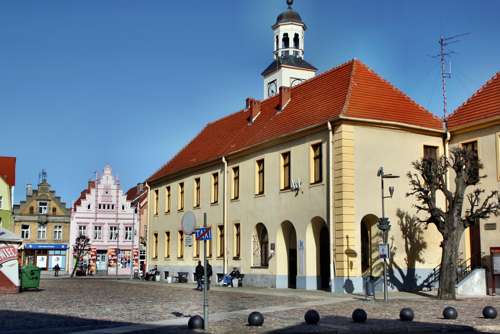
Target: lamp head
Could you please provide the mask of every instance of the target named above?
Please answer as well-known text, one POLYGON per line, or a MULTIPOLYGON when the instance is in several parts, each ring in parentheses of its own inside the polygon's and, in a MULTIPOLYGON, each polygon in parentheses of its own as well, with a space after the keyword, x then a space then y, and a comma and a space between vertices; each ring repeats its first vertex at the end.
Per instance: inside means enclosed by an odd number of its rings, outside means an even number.
POLYGON ((390 196, 392 199, 394 192, 395 188, 392 186, 390 186, 389 189, 390 196))
POLYGON ((383 176, 383 167, 380 167, 378 170, 377 175, 378 177, 383 176))

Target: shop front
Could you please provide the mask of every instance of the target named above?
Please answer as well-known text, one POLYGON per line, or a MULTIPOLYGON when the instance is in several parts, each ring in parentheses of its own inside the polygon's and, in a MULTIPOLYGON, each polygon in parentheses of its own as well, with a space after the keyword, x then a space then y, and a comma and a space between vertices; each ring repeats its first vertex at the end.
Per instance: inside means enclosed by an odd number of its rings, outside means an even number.
POLYGON ((0 293, 15 293, 19 292, 19 284, 20 286, 19 275, 18 248, 22 241, 22 240, 11 232, 0 227, 0 293))
POLYGON ((68 249, 68 244, 25 244, 22 251, 22 261, 23 265, 32 264, 36 266, 42 270, 51 270, 58 264, 61 271, 67 271, 68 249))

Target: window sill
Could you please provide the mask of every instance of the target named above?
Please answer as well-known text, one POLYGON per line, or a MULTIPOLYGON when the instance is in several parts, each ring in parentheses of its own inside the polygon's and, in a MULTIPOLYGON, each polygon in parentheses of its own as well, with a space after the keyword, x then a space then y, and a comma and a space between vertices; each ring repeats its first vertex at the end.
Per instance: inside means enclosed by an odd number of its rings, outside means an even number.
POLYGON ((292 192, 292 189, 290 188, 286 188, 284 189, 280 189, 280 193, 287 193, 292 192))
POLYGON ((178 260, 182 260, 185 258, 183 256, 181 257, 178 256, 177 258, 178 260))
POLYGON ((233 260, 238 261, 242 259, 238 256, 234 256, 236 257, 233 257, 233 260))
POLYGON ((265 195, 265 193, 261 193, 263 194, 255 194, 254 196, 255 198, 264 197, 265 195))
POLYGON ((194 210, 199 210, 201 208, 198 204, 198 206, 194 206, 193 209, 194 210))
POLYGON ((157 261, 158 259, 158 257, 154 257, 151 259, 157 261))
POLYGON ((232 197, 231 202, 239 202, 239 197, 237 198, 233 198, 232 197))
POLYGON ((169 211, 167 211, 163 213, 165 214, 163 215, 168 215, 172 212, 169 211))
POLYGON ((325 184, 322 182, 318 182, 314 183, 310 183, 309 187, 311 188, 314 187, 322 186, 325 184))
POLYGON ((185 210, 183 209, 178 209, 177 212, 183 212, 185 210))
POLYGON ((218 256, 217 255, 216 260, 224 260, 224 257, 222 256, 218 256))
POLYGON ((209 204, 212 206, 217 206, 220 204, 218 202, 214 202, 209 204))
POLYGON ((164 257, 164 261, 170 261, 170 257, 164 257))
POLYGON ((269 266, 252 266, 249 268, 254 269, 269 269, 269 266))

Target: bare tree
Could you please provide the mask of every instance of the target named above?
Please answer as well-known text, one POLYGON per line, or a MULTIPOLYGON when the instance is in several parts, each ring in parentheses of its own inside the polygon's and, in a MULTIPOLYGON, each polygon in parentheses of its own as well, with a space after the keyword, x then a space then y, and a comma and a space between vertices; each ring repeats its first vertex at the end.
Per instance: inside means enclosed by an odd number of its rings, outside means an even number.
POLYGON ((77 269, 81 266, 81 260, 82 262, 84 256, 87 255, 90 250, 90 240, 87 236, 83 235, 79 235, 76 239, 75 241, 75 245, 73 247, 73 252, 74 256, 76 259, 76 265, 75 265, 71 274, 71 278, 73 278, 77 269))
POLYGON ((439 159, 423 159, 412 164, 416 172, 411 172, 407 174, 410 181, 410 190, 407 196, 415 196, 417 202, 415 206, 418 212, 426 212, 428 217, 419 220, 428 224, 434 224, 443 237, 441 245, 442 249, 439 283, 439 299, 456 299, 456 294, 458 250, 460 241, 464 231, 467 227, 479 224, 479 220, 488 218, 493 214, 497 216, 500 212, 500 198, 497 191, 493 191, 483 199, 484 190, 477 188, 465 195, 469 187, 476 186, 484 176, 479 176, 479 171, 482 167, 476 152, 470 149, 462 148, 455 148, 450 151, 450 158, 444 156, 439 159), (447 183, 447 176, 451 169, 454 173, 454 189, 450 190, 447 183), (446 202, 441 207, 436 201, 438 193, 442 193, 446 202), (464 211, 464 201, 468 204, 464 211))

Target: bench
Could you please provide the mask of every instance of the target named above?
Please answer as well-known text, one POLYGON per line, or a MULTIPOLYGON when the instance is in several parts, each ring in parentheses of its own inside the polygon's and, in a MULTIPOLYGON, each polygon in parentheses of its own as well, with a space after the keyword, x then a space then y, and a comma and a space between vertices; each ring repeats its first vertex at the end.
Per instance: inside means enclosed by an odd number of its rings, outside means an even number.
POLYGON ((178 283, 187 283, 188 281, 188 272, 177 272, 177 276, 174 277, 178 283))

